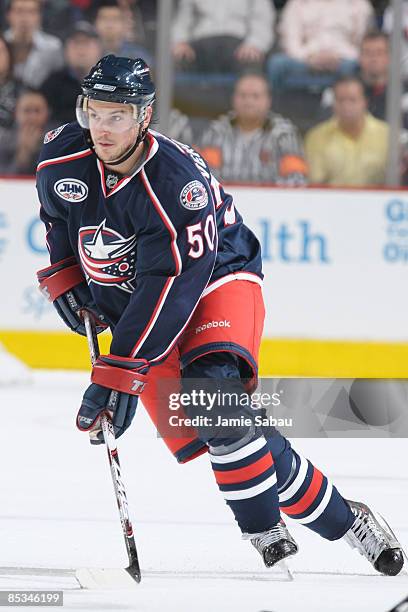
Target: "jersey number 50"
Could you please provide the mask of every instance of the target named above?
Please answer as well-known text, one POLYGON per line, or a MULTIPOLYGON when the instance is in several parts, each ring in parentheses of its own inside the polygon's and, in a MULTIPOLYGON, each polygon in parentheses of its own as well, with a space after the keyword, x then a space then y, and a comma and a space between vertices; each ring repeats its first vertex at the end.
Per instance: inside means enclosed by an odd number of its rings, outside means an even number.
POLYGON ((204 238, 210 251, 213 251, 215 246, 215 240, 216 232, 214 218, 212 214, 209 214, 204 222, 200 221, 201 222, 186 227, 187 233, 187 239, 191 247, 188 253, 189 256, 196 259, 200 258, 204 253, 204 238))

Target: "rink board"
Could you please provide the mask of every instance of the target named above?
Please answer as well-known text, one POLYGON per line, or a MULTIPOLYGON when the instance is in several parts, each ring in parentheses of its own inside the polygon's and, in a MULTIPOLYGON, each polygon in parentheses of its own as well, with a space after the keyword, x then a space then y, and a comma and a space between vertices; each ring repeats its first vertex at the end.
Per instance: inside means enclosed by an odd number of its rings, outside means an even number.
MULTIPOLYGON (((325 190, 321 189, 293 190, 231 186, 237 207, 261 242, 265 277, 264 292, 267 314, 261 351, 261 373, 266 375, 357 376, 381 376, 408 377, 408 328, 406 324, 406 305, 408 301, 408 285, 405 281, 408 259, 408 195, 401 191, 325 190)), ((52 308, 38 292, 35 271, 48 265, 43 226, 38 218, 38 202, 33 180, 0 180, 0 269, 7 298, 0 301, 0 339, 10 351, 36 367, 83 368, 88 364, 87 350, 83 340, 67 332, 52 308)), ((106 338, 102 345, 107 348, 110 341, 106 338)))
MULTIPOLYGON (((408 378, 408 343, 359 342, 280 339, 272 339, 264 338, 261 345, 260 356, 260 376, 304 376, 338 378, 408 378)), ((44 332, 8 331, 0 330, 0 340, 7 349, 32 367, 66 369, 89 369, 89 352, 85 339, 75 335, 63 332, 44 332)), ((99 339, 102 353, 109 353, 111 334, 105 333, 99 339)))

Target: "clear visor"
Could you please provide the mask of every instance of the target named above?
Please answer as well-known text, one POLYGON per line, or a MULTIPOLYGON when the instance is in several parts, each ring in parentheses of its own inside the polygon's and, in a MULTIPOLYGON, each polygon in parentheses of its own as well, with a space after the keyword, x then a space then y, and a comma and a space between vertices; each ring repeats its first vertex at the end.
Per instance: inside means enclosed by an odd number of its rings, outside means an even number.
POLYGON ((115 133, 123 133, 135 127, 144 121, 145 109, 132 104, 120 104, 100 101, 89 99, 86 96, 80 95, 77 100, 76 109, 76 115, 78 122, 82 128, 93 131, 103 131, 115 133))

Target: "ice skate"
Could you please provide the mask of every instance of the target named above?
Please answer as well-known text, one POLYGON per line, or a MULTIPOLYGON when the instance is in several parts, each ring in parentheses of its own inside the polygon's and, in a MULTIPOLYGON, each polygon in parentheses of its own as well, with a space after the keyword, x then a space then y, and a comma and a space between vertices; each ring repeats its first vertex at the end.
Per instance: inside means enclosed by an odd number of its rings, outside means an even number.
POLYGON ((282 519, 278 524, 266 532, 255 534, 250 538, 252 545, 256 548, 263 558, 266 567, 270 568, 277 563, 298 552, 298 545, 290 534, 282 519))
POLYGON ((353 524, 344 537, 350 546, 357 549, 362 555, 366 557, 377 571, 385 575, 394 576, 400 572, 404 564, 404 553, 401 546, 392 530, 383 518, 379 515, 374 513, 363 503, 346 500, 356 518, 353 524))

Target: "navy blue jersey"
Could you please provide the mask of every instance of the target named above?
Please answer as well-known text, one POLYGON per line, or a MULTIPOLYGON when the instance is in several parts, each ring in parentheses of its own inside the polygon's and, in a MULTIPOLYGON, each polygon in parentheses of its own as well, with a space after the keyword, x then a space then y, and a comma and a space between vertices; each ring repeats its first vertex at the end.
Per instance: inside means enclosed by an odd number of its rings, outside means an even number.
POLYGON ((205 162, 196 151, 150 130, 146 140, 148 149, 144 163, 133 175, 119 179, 107 170, 86 143, 82 129, 75 122, 48 133, 40 157, 37 174, 37 187, 41 208, 40 216, 47 228, 47 242, 51 264, 74 255, 81 266, 99 310, 104 314, 113 331, 111 352, 116 355, 146 358, 153 365, 165 359, 186 327, 196 306, 208 284, 236 273, 241 278, 262 279, 260 245, 252 232, 244 225, 232 199, 211 175, 205 162))

